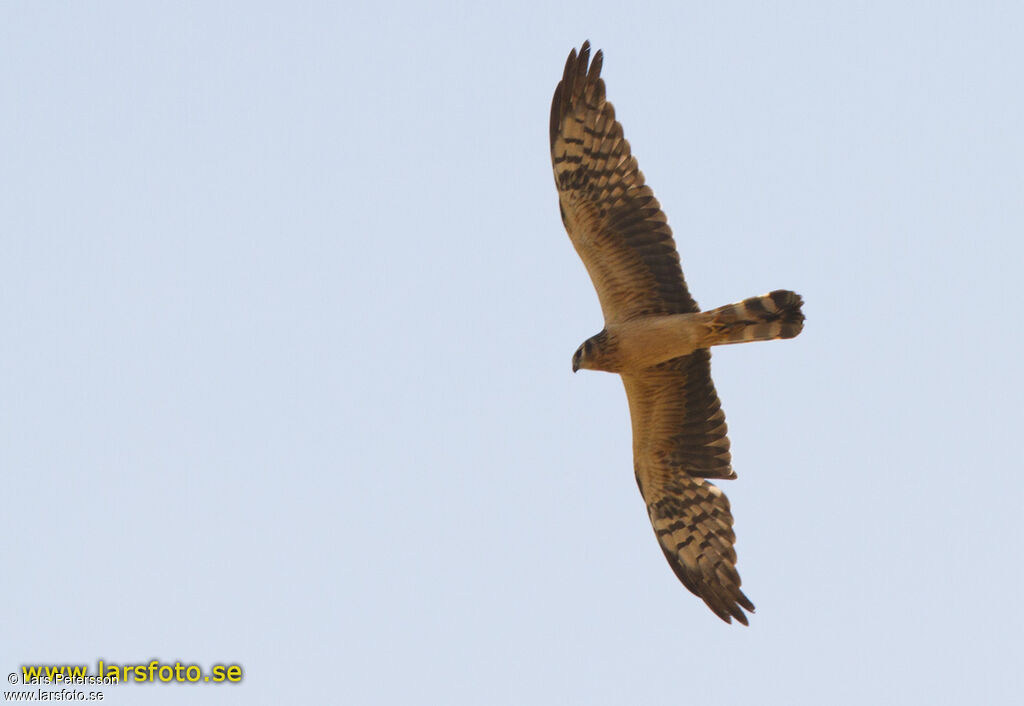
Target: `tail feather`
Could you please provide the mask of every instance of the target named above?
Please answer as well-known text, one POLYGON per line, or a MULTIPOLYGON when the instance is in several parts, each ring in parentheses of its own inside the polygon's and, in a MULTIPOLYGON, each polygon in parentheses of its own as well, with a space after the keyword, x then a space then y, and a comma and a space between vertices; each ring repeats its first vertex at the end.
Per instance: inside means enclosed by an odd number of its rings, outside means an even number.
POLYGON ((755 341, 792 338, 798 335, 803 328, 804 316, 801 309, 803 301, 799 294, 785 290, 777 290, 765 295, 750 298, 705 312, 708 318, 712 345, 717 345, 755 341))

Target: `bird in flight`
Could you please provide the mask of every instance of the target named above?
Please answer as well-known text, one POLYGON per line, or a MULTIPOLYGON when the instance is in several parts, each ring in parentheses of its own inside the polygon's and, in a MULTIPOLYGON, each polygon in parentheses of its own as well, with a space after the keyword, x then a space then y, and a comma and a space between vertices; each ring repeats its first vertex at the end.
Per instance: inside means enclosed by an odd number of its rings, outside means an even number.
POLYGON ((603 56, 598 50, 591 61, 589 41, 569 54, 562 78, 553 95, 550 120, 550 147, 562 221, 595 286, 604 317, 604 329, 584 342, 573 355, 571 367, 619 373, 626 389, 632 425, 635 475, 658 541, 677 578, 723 620, 749 624, 744 610, 754 612, 754 605, 740 589, 729 499, 707 479, 734 479, 725 420, 710 374, 710 347, 718 345, 797 337, 803 328, 802 298, 794 292, 781 290, 702 312, 687 289, 668 221, 633 157, 600 78, 603 56))

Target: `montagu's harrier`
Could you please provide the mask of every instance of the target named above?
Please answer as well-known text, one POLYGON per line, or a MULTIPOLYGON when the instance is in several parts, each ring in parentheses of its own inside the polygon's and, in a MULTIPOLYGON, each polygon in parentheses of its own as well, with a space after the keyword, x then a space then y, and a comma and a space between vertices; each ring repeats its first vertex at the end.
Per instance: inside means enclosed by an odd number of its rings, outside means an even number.
POLYGON ((589 42, 578 52, 571 51, 553 97, 550 122, 550 146, 563 223, 597 290, 606 327, 581 345, 572 358, 573 372, 582 368, 620 373, 626 390, 632 423, 635 474, 660 546, 680 581, 724 620, 748 623, 743 609, 753 612, 754 606, 740 589, 729 500, 709 479, 734 479, 724 414, 710 376, 710 346, 794 337, 803 329, 802 297, 783 290, 702 312, 687 290, 671 230, 650 187, 646 185, 610 103, 606 101, 600 50, 590 62, 589 42))

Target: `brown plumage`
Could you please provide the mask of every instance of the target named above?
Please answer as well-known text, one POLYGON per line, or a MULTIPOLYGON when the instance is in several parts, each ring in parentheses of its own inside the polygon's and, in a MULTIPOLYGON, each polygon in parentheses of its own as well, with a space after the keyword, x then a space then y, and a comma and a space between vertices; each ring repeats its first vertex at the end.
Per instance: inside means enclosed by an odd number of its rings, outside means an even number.
POLYGON ((744 609, 753 612, 754 606, 741 590, 734 547, 733 520, 727 498, 708 478, 734 479, 725 420, 710 374, 710 346, 791 337, 800 333, 804 320, 800 295, 782 289, 702 313, 687 290, 668 220, 641 173, 605 93, 600 50, 590 62, 589 42, 570 54, 551 104, 550 146, 563 223, 595 286, 604 315, 605 329, 582 344, 573 357, 573 371, 583 368, 620 373, 626 388, 632 422, 635 472, 657 539, 677 578, 724 620, 748 624, 744 609))

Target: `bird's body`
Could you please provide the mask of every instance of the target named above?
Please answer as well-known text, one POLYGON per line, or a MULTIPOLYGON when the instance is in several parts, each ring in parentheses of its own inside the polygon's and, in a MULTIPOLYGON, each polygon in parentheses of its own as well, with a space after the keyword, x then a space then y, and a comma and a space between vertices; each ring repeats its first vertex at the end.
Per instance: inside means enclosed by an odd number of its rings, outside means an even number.
POLYGON ((647 316, 611 324, 583 344, 580 365, 573 364, 575 369, 583 368, 623 374, 637 373, 675 358, 691 354, 699 349, 726 344, 794 337, 802 327, 801 301, 798 295, 780 289, 776 292, 704 312, 647 316))
POLYGON ((734 479, 724 416, 710 376, 710 348, 715 345, 795 337, 803 328, 800 295, 782 289, 702 313, 688 291, 667 219, 646 183, 605 95, 601 51, 589 62, 589 42, 578 52, 572 50, 552 102, 550 129, 551 154, 563 223, 594 284, 605 318, 605 329, 583 343, 573 356, 573 371, 584 368, 621 374, 626 389, 633 429, 634 469, 658 542, 678 578, 724 620, 748 623, 743 611, 755 608, 739 587, 730 505, 724 494, 708 478, 734 479))
POLYGON ((701 321, 703 313, 654 316, 611 324, 584 343, 580 364, 574 364, 574 371, 580 368, 616 373, 635 373, 679 356, 690 354, 699 347, 703 337, 701 321))

